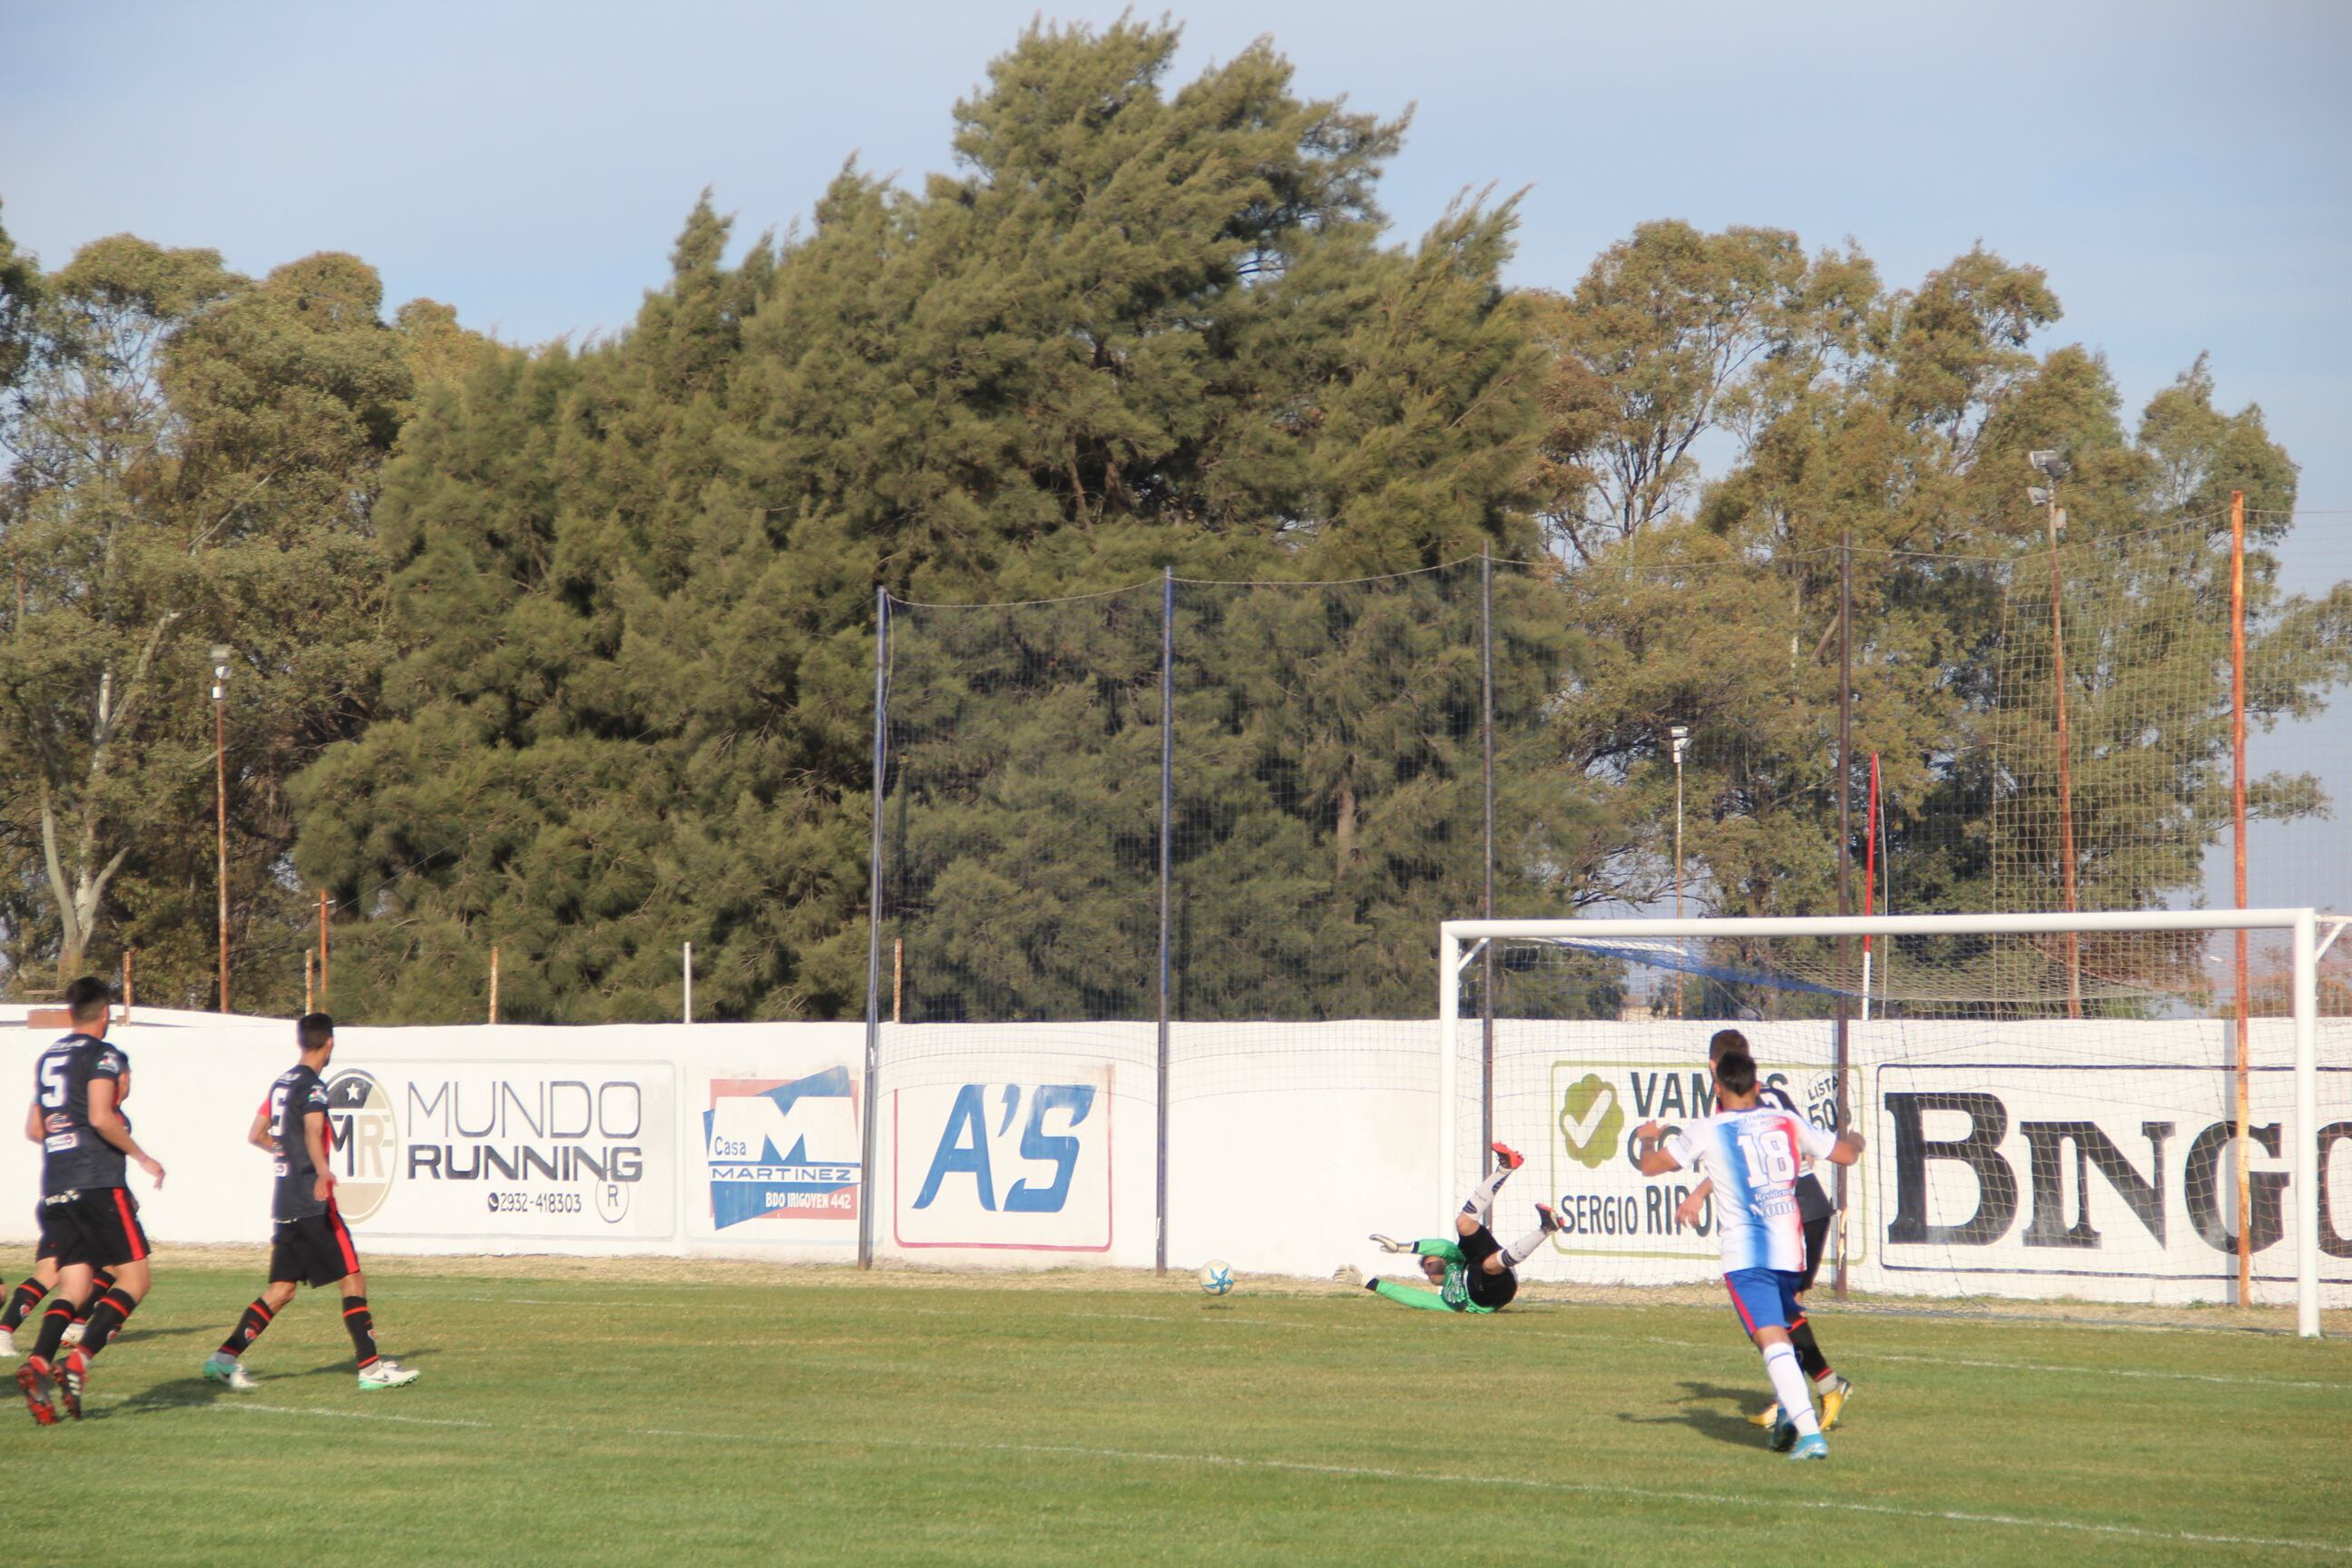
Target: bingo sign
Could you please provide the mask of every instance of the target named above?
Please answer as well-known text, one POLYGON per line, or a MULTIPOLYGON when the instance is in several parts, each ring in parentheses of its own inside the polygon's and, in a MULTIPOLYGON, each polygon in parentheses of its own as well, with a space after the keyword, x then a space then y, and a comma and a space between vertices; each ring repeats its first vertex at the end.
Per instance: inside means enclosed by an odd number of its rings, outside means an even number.
POLYGON ((894 1093, 894 1235, 900 1247, 1107 1253, 1112 1243, 1111 1166, 1113 1101, 1107 1071, 1076 1082, 970 1082, 905 1089, 894 1093))
POLYGON ((709 1079, 699 1129, 708 1202, 693 1235, 758 1241, 812 1241, 855 1245, 862 1184, 862 1129, 855 1084, 847 1067, 838 1065, 796 1079, 715 1077, 709 1079))

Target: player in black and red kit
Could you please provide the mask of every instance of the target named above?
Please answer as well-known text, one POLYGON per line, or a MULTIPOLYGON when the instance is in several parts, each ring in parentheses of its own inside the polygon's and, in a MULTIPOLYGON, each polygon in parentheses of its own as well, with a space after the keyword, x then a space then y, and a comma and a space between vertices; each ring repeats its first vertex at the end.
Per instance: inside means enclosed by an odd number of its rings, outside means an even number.
POLYGON ((293 1298, 298 1283, 313 1287, 341 1283, 344 1325, 353 1342, 358 1363, 358 1387, 363 1392, 404 1386, 421 1374, 378 1354, 364 1279, 352 1239, 334 1203, 329 1097, 320 1075, 331 1058, 334 1044, 332 1017, 315 1012, 298 1020, 299 1064, 276 1079, 248 1132, 248 1140, 275 1158, 274 1241, 267 1289, 243 1313, 236 1326, 201 1368, 204 1377, 241 1392, 257 1386, 241 1364, 241 1355, 293 1298))
POLYGON ((106 1044, 111 997, 104 981, 86 976, 68 985, 65 1002, 75 1030, 45 1050, 36 1064, 35 1090, 26 1122, 26 1138, 44 1146, 41 1230, 58 1263, 58 1298, 44 1317, 36 1347, 16 1376, 36 1422, 53 1425, 59 1403, 78 1420, 89 1363, 104 1348, 148 1290, 148 1244, 126 1184, 126 1163, 135 1163, 161 1186, 165 1170, 138 1145, 116 1106, 129 1061, 121 1048, 106 1044), (115 1280, 90 1307, 84 1338, 60 1367, 54 1361, 67 1328, 95 1290, 94 1270, 110 1269, 115 1280))

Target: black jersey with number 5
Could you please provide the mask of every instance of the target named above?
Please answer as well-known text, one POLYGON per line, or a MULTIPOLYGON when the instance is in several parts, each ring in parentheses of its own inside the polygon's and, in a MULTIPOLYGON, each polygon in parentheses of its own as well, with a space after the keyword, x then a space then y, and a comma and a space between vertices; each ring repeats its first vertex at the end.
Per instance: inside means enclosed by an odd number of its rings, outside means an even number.
POLYGON ((126 1155, 100 1136, 89 1121, 89 1084, 100 1078, 119 1083, 128 1068, 127 1057, 118 1048, 88 1035, 71 1034, 58 1040, 42 1053, 36 1064, 35 1089, 42 1121, 44 1196, 79 1190, 125 1186, 126 1155))
MULTIPOLYGON (((311 1068, 298 1065, 274 1080, 268 1100, 269 1131, 278 1149, 273 1211, 275 1220, 281 1222, 301 1219, 324 1213, 329 1204, 315 1195, 319 1171, 312 1162, 305 1132, 308 1115, 329 1111, 327 1089, 311 1068)), ((327 1128, 328 1147, 331 1153, 331 1121, 327 1128)))

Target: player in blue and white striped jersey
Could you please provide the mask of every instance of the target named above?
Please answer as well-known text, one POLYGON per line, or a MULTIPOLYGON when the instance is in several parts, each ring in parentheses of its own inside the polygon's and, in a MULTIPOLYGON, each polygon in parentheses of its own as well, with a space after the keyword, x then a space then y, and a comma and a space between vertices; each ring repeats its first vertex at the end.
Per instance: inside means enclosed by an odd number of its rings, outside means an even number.
POLYGON ((1744 1327, 1759 1348, 1784 1417, 1772 1430, 1772 1447, 1797 1459, 1825 1458, 1828 1451, 1789 1330, 1801 1315, 1796 1301, 1806 1254, 1802 1225, 1794 1191, 1804 1156, 1851 1165, 1860 1155, 1864 1142, 1849 1130, 1832 1139, 1793 1112, 1759 1104, 1756 1061, 1745 1050, 1727 1050, 1717 1061, 1718 1111, 1669 1139, 1655 1120, 1634 1130, 1633 1147, 1644 1175, 1658 1175, 1680 1169, 1700 1169, 1712 1183, 1726 1284, 1744 1327))
MULTIPOLYGON (((1821 1399, 1820 1423, 1823 1432, 1836 1428, 1853 1385, 1833 1371, 1821 1349, 1804 1306, 1804 1295, 1812 1289, 1837 1208, 1819 1177, 1808 1168, 1799 1178, 1794 1188, 1805 1244, 1805 1259, 1798 1293, 1799 1317, 1790 1325, 1790 1338, 1801 1368, 1821 1399)), ((1746 1036, 1738 1029, 1717 1030, 1708 1041, 1710 1070, 1726 1052, 1735 1049, 1753 1053, 1746 1036)), ((1758 1104, 1803 1117, 1804 1113, 1787 1091, 1771 1083, 1759 1081, 1758 1104)), ((1696 1226, 1712 1189, 1703 1180, 1676 1208, 1677 1216, 1685 1226, 1696 1226)), ((1780 1407, 1776 1402, 1748 1419, 1755 1426, 1769 1428, 1778 1426, 1780 1407)))

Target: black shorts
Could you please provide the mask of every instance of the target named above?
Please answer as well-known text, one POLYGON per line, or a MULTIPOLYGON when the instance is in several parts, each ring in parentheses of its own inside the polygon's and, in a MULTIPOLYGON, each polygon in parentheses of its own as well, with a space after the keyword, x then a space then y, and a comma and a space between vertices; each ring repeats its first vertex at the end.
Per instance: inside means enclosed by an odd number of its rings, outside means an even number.
POLYGON ((1805 1259, 1798 1289, 1801 1293, 1811 1288, 1823 1257, 1832 1215, 1804 1221, 1802 1228, 1805 1243, 1805 1259))
POLYGON ((40 1257, 54 1257, 60 1268, 78 1265, 111 1269, 147 1258, 151 1249, 137 1215, 137 1204, 125 1187, 75 1190, 44 1198, 40 1207, 40 1257))
POLYGON ((1518 1285, 1517 1276, 1507 1264, 1500 1274, 1489 1274, 1482 1268, 1486 1259, 1502 1253, 1503 1247, 1488 1228, 1482 1225, 1475 1232, 1456 1241, 1466 1266, 1465 1282, 1470 1302, 1484 1309, 1497 1310, 1507 1305, 1515 1298, 1518 1285))
POLYGON ((268 1279, 270 1283, 297 1282, 315 1288, 337 1283, 360 1269, 359 1260, 351 1234, 332 1204, 322 1214, 276 1223, 268 1279))

